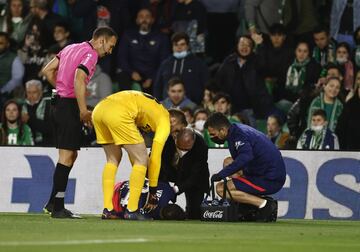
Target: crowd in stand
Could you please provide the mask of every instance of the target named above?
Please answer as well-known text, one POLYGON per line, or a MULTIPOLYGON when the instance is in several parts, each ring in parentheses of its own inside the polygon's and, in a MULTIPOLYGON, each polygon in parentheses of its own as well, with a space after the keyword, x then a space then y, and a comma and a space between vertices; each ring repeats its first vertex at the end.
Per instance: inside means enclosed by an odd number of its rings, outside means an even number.
MULTIPOLYGON (((1 114, 0 145, 25 145, 52 146, 51 107, 51 86, 40 73, 43 66, 63 48, 69 44, 89 40, 94 29, 100 26, 110 26, 121 36, 112 56, 100 60, 95 73, 87 87, 88 105, 91 109, 104 97, 121 90, 139 90, 153 95, 167 108, 178 108, 184 112, 189 126, 202 133, 208 146, 215 148, 227 147, 227 143, 220 145, 212 142, 203 124, 213 111, 225 114, 231 121, 244 123, 263 131, 279 149, 355 150, 360 148, 360 23, 360 0, 265 0, 48 0, 0 0, 0 108, 1 114)), ((83 125, 84 146, 95 145, 94 130, 83 125)))

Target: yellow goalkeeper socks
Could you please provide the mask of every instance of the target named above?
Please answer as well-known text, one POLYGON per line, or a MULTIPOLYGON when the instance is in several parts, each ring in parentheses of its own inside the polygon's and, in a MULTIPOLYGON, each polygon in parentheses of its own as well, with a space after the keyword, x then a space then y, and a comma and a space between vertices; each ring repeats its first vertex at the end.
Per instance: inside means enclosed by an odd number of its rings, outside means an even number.
POLYGON ((134 165, 131 172, 129 184, 130 192, 127 208, 130 212, 135 211, 138 209, 139 199, 140 198, 142 189, 144 184, 146 172, 146 167, 141 165, 134 165))
POLYGON ((118 167, 114 164, 110 163, 106 163, 103 172, 102 180, 103 190, 103 200, 104 208, 107 208, 108 210, 112 210, 113 208, 112 200, 114 188, 116 174, 118 167))

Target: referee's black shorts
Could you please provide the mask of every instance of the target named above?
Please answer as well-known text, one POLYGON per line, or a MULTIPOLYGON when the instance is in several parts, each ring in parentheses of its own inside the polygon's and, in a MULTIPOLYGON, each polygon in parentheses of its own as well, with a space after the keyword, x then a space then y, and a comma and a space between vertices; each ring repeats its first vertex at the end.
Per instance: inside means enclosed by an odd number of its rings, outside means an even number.
POLYGON ((56 101, 53 112, 55 136, 55 145, 57 149, 79 150, 81 145, 81 139, 82 134, 81 132, 82 124, 80 120, 79 110, 76 98, 58 98, 56 101))

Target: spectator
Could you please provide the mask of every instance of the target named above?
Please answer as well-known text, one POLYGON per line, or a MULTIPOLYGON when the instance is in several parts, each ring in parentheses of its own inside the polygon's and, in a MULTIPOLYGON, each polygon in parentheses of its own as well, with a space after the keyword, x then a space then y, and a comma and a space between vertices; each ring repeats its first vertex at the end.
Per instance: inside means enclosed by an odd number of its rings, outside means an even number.
POLYGON ((330 36, 328 29, 324 27, 317 27, 313 32, 313 38, 316 46, 314 47, 312 56, 315 60, 318 63, 323 67, 324 67, 329 63, 334 63, 336 58, 335 54, 336 52, 336 41, 332 38, 330 36))
POLYGON ((320 74, 321 68, 319 64, 315 62, 315 60, 310 57, 310 52, 309 45, 305 42, 299 42, 295 50, 295 59, 288 69, 286 79, 285 86, 281 88, 283 103, 288 102, 290 106, 300 97, 308 96, 314 88, 320 74))
POLYGON ((174 140, 170 135, 165 145, 162 155, 162 163, 159 180, 162 181, 175 183, 174 190, 177 195, 184 193, 186 201, 186 211, 188 219, 200 219, 200 206, 206 192, 209 190, 209 183, 208 154, 208 148, 200 134, 196 133, 193 129, 186 128, 186 125, 181 125, 182 127, 174 140))
POLYGON ((191 108, 185 107, 182 109, 181 110, 185 115, 186 120, 188 124, 188 127, 192 127, 191 126, 194 122, 194 114, 193 110, 189 109, 191 108))
POLYGON ((149 93, 152 93, 153 84, 159 67, 162 61, 168 57, 170 53, 168 37, 153 28, 154 19, 149 9, 140 9, 137 15, 136 21, 137 29, 126 30, 119 44, 118 59, 118 67, 117 71, 121 79, 120 83, 125 86, 120 87, 120 89, 131 89, 133 82, 140 84, 142 90, 149 93))
POLYGON ((299 140, 297 145, 297 149, 320 150, 335 150, 339 149, 339 145, 337 137, 327 126, 326 112, 321 109, 317 109, 319 110, 314 110, 311 116, 311 126, 305 130, 299 140))
POLYGON ((40 38, 42 39, 40 42, 42 47, 48 49, 52 44, 56 44, 55 43, 53 36, 48 35, 53 34, 54 30, 55 24, 62 22, 63 22, 63 18, 60 16, 54 13, 49 9, 49 5, 47 0, 30 0, 30 8, 31 12, 34 16, 34 18, 30 26, 31 27, 34 22, 37 24, 40 32, 43 36, 40 38))
POLYGON ((171 39, 173 52, 173 55, 162 62, 157 74, 156 80, 154 86, 154 95, 160 100, 167 98, 168 80, 175 76, 179 77, 184 81, 186 94, 187 94, 188 98, 197 104, 201 103, 203 97, 205 85, 207 83, 209 76, 209 72, 205 63, 200 58, 189 52, 189 36, 185 33, 174 33, 171 39))
POLYGON ((319 25, 318 21, 318 16, 323 15, 327 15, 321 12, 321 8, 323 4, 323 1, 303 0, 294 0, 292 1, 282 1, 283 5, 283 13, 282 11, 284 25, 286 26, 288 31, 290 31, 290 36, 294 37, 295 43, 299 43, 301 41, 306 41, 309 45, 313 46, 313 36, 312 32, 319 25))
POLYGON ((285 132, 283 132, 282 127, 283 127, 283 123, 280 117, 276 115, 270 115, 267 120, 267 137, 275 144, 278 149, 282 149, 284 148, 289 137, 289 133, 285 132))
POLYGON ((360 19, 358 18, 360 14, 360 0, 338 0, 336 1, 332 1, 331 15, 330 24, 330 35, 339 42, 347 42, 353 49, 355 45, 353 38, 353 33, 356 28, 360 26, 360 19))
POLYGON ((17 104, 15 100, 8 100, 4 105, 2 112, 2 117, 0 129, 1 127, 6 137, 5 145, 34 145, 34 144, 30 127, 22 122, 21 117, 21 108, 19 104, 17 104))
MULTIPOLYGON (((359 85, 356 85, 354 95, 349 101, 345 103, 343 111, 338 120, 338 123, 336 129, 336 133, 339 138, 340 145, 341 149, 348 150, 360 150, 360 117, 358 116, 360 113, 360 90, 359 85)), ((356 78, 357 84, 360 84, 360 72, 358 72, 356 78)))
POLYGON ((214 108, 213 99, 214 93, 212 89, 212 87, 208 86, 206 88, 205 86, 203 98, 201 103, 202 107, 210 112, 214 112, 215 109, 214 108))
POLYGON ((53 34, 54 40, 57 42, 49 48, 49 51, 53 51, 53 52, 57 53, 63 49, 63 48, 72 43, 72 41, 70 38, 70 30, 68 24, 64 22, 60 23, 55 24, 53 34))
POLYGON ((277 0, 269 0, 265 1, 259 0, 245 0, 245 14, 246 20, 248 24, 250 34, 261 33, 269 34, 269 27, 276 23, 280 23, 281 19, 281 12, 278 11, 281 9, 281 1, 277 0))
POLYGON ((23 40, 25 36, 26 31, 32 18, 32 15, 28 15, 25 6, 25 0, 9 0, 6 11, 6 15, 0 17, 0 31, 8 33, 10 37, 15 43, 18 47, 23 40))
POLYGON ((194 113, 194 123, 193 128, 199 132, 203 135, 204 133, 204 125, 209 115, 208 111, 204 109, 200 108, 201 109, 197 109, 194 113))
POLYGON ((360 26, 359 26, 354 33, 354 39, 356 47, 355 46, 354 57, 353 62, 355 63, 356 69, 360 69, 360 26))
POLYGON ((155 27, 159 29, 162 33, 169 34, 171 29, 171 22, 173 9, 175 4, 175 0, 143 0, 142 6, 149 9, 150 10, 155 21, 154 22, 155 27))
POLYGON ((17 86, 21 85, 22 79, 24 75, 24 67, 19 58, 16 54, 9 49, 10 45, 9 35, 4 32, 0 32, 0 110, 5 101, 11 97, 11 93, 17 86))
POLYGON ((87 40, 91 38, 93 30, 97 28, 97 11, 98 1, 88 0, 70 0, 69 2, 68 0, 69 9, 70 11, 74 17, 80 19, 82 22, 82 28, 77 35, 77 40, 81 41, 83 40, 87 40))
POLYGON ((308 110, 307 128, 311 127, 312 120, 312 116, 314 111, 320 109, 324 110, 326 113, 327 122, 327 126, 331 131, 335 131, 338 119, 341 114, 343 109, 343 103, 339 100, 338 95, 340 91, 341 83, 340 79, 334 78, 329 78, 324 86, 324 90, 320 94, 320 95, 313 99, 308 110))
POLYGON ((42 37, 49 35, 47 34, 42 34, 38 23, 34 23, 30 25, 30 29, 25 36, 25 39, 21 47, 17 52, 19 57, 24 65, 25 69, 25 73, 23 79, 24 82, 34 79, 39 79, 41 74, 40 73, 41 70, 45 61, 46 53, 47 48, 44 48, 41 43, 42 37))
POLYGON ((342 42, 337 45, 336 52, 336 62, 340 67, 341 68, 343 73, 344 73, 344 79, 343 81, 344 85, 344 89, 348 92, 353 89, 354 77, 354 66, 351 60, 351 50, 349 46, 346 42, 342 42))
POLYGON ((354 87, 355 88, 349 91, 351 92, 349 92, 344 100, 346 101, 344 102, 348 102, 356 93, 356 89, 360 86, 360 71, 359 69, 356 73, 354 87))
POLYGON ((268 113, 272 110, 273 106, 272 98, 269 94, 265 87, 264 80, 260 75, 259 69, 256 64, 256 55, 253 53, 254 43, 250 37, 246 36, 241 36, 238 41, 236 51, 225 59, 215 76, 217 88, 221 91, 230 95, 232 102, 232 112, 240 112, 247 113, 249 118, 252 118, 250 125, 255 127, 255 119, 260 118, 264 119, 268 113))
MULTIPOLYGON (((231 99, 229 95, 225 93, 220 92, 215 95, 215 96, 213 100, 215 111, 213 112, 218 112, 226 116, 228 120, 232 123, 238 123, 239 121, 235 118, 231 116, 231 109, 232 105, 231 103, 231 99)), ((212 148, 228 148, 228 144, 226 140, 223 144, 219 144, 214 142, 211 138, 207 129, 205 129, 204 132, 204 138, 207 145, 212 148)))
POLYGON ((53 130, 51 118, 50 111, 51 104, 50 97, 43 97, 42 84, 39 80, 31 80, 25 83, 26 93, 26 99, 23 105, 22 110, 22 121, 27 124, 28 124, 31 130, 35 145, 40 146, 53 146, 53 130))
POLYGON ((234 43, 236 42, 236 32, 239 25, 239 21, 237 16, 240 9, 241 0, 224 0, 220 1, 216 0, 201 0, 207 11, 207 25, 206 42, 205 40, 206 48, 206 56, 210 57, 211 63, 218 63, 222 62, 227 55, 232 51, 234 43))
MULTIPOLYGON (((326 76, 319 79, 317 86, 317 89, 312 91, 310 95, 299 98, 292 106, 289 111, 287 115, 287 127, 288 125, 290 135, 288 143, 291 148, 291 143, 295 143, 295 148, 298 139, 302 133, 307 127, 307 122, 308 110, 311 103, 314 98, 317 97, 323 88, 324 84, 321 84, 327 82, 331 78, 337 78, 341 81, 343 78, 342 73, 339 66, 330 63, 326 68, 326 76)), ((340 92, 339 97, 343 96, 340 92)))
POLYGON ((213 101, 214 106, 215 110, 214 112, 219 112, 223 114, 232 122, 238 122, 237 119, 232 118, 231 107, 232 109, 232 104, 230 95, 220 92, 214 96, 213 101))
MULTIPOLYGON (((342 81, 343 81, 343 74, 342 70, 339 65, 338 65, 334 63, 329 63, 322 71, 321 75, 317 82, 316 87, 317 90, 321 90, 329 77, 335 77, 342 81), (326 74, 325 75, 325 76, 322 75, 326 74)), ((343 89, 343 84, 342 87, 343 89)))
POLYGON ((172 24, 172 29, 174 33, 181 32, 185 32, 189 37, 189 45, 192 53, 196 54, 205 52, 205 43, 206 21, 206 10, 202 3, 198 0, 176 0, 178 4, 175 4, 173 17, 172 24))
POLYGON ((168 96, 164 101, 163 99, 162 103, 167 109, 174 108, 182 110, 182 109, 186 107, 194 111, 197 106, 196 104, 192 102, 189 98, 186 97, 185 90, 185 86, 182 80, 176 77, 169 79, 168 90, 168 96))
POLYGON ((112 93, 112 82, 110 76, 103 72, 99 64, 96 64, 96 69, 86 88, 87 89, 86 96, 86 101, 88 106, 95 107, 95 106, 99 101, 108 96, 112 93))
POLYGON ((279 101, 279 92, 278 90, 280 85, 286 82, 286 75, 287 69, 293 60, 293 49, 289 43, 287 36, 286 28, 282 24, 276 23, 269 27, 270 43, 266 43, 262 38, 259 42, 258 40, 257 49, 257 53, 259 57, 258 61, 262 62, 262 73, 265 78, 265 82, 268 90, 273 96, 275 101, 279 101))

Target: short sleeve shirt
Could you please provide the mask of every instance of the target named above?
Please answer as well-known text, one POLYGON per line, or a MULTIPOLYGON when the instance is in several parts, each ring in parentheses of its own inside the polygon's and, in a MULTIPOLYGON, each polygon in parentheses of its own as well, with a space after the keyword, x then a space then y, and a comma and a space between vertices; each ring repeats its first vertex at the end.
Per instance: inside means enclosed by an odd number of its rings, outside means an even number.
POLYGON ((59 59, 59 66, 57 75, 56 80, 56 87, 57 93, 60 97, 71 98, 75 98, 74 86, 75 74, 77 68, 80 68, 86 72, 87 76, 86 83, 88 83, 95 71, 98 58, 98 55, 96 51, 89 42, 84 42, 82 43, 72 44, 66 47, 57 54, 57 58, 59 59))

